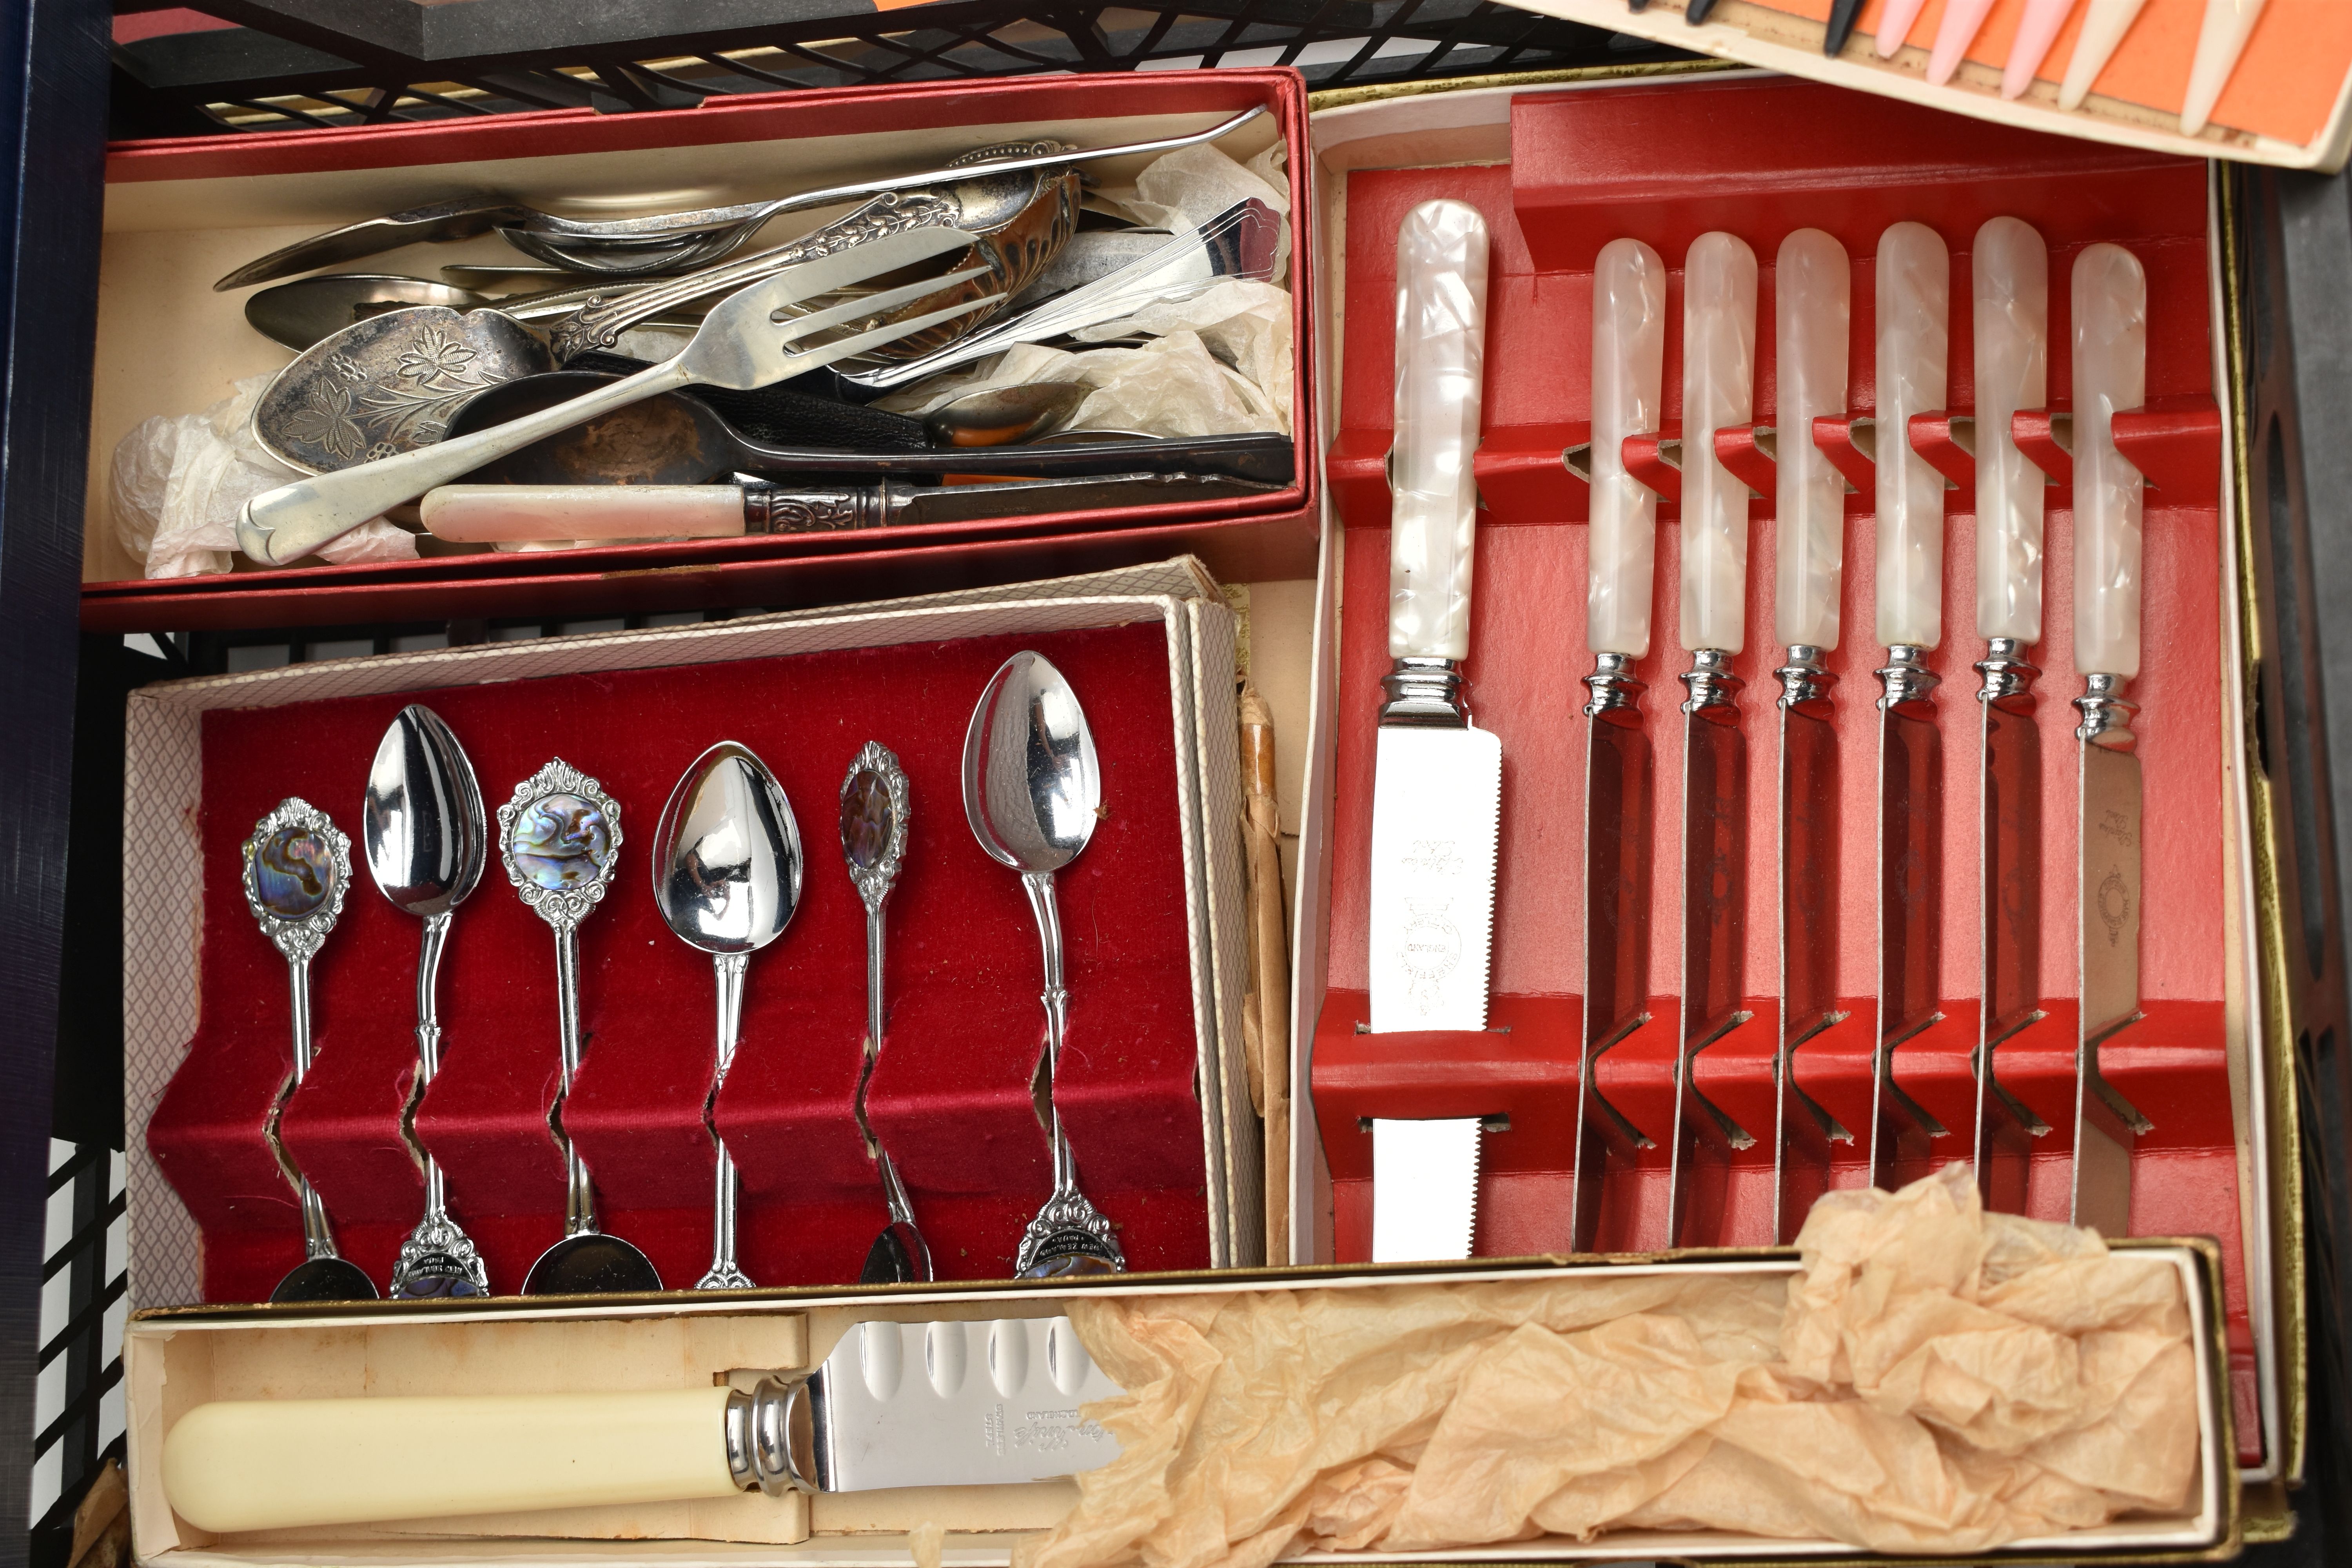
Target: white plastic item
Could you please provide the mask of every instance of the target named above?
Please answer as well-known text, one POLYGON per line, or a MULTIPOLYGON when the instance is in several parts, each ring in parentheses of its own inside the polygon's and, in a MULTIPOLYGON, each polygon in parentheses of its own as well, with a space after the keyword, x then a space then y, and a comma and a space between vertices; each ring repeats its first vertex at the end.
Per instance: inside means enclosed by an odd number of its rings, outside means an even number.
POLYGON ((1904 47, 1909 33, 1925 5, 1927 0, 1886 0, 1875 37, 1875 48, 1880 57, 1891 58, 1904 47))
POLYGON ((2180 127, 2184 135, 2197 135, 2208 125, 2213 108, 2233 73, 2253 29, 2265 8, 2268 0, 2207 0, 2198 45, 2192 62, 2187 93, 2181 111, 2180 127))
POLYGON ((2059 91, 2059 106, 2069 110, 2079 108, 2144 7, 2147 0, 2090 0, 2059 91))
POLYGON ((1775 260, 1777 474, 1775 632, 1778 643, 1834 648, 1839 642, 1845 482, 1842 475, 1812 439, 1814 419, 1843 416, 1847 398, 1852 263, 1842 244, 1821 229, 1796 230, 1782 242, 1775 260))
POLYGON ((1390 656, 1464 658, 1467 652, 1475 498, 1472 464, 1479 439, 1489 244, 1486 225, 1478 210, 1461 201, 1435 200, 1414 206, 1401 224, 1397 237, 1398 279, 1393 440, 1391 468, 1392 510, 1390 656))
POLYGON ((2115 446, 2111 427, 2115 413, 2142 406, 2146 396, 2147 287, 2143 266, 2129 250, 2101 242, 2086 247, 2076 258, 2072 273, 2073 379, 2074 451, 2074 658, 2078 672, 2135 677, 2140 664, 2143 516, 2142 477, 2115 446))
POLYGON ((2076 4, 2076 0, 2028 0, 2005 64, 2000 93, 2006 99, 2017 99, 2031 86, 2061 26, 2076 4))
POLYGON ((1749 492, 1716 458, 1714 432, 1751 422, 1754 378, 1758 264, 1751 247, 1732 234, 1716 230, 1698 237, 1685 258, 1685 286, 1680 633, 1685 650, 1712 649, 1736 654, 1743 648, 1749 492))
POLYGON ((202 1530, 220 1532, 727 1497, 738 1492, 726 1456, 724 1413, 730 1389, 718 1386, 676 1391, 564 1394, 257 1400, 202 1404, 181 1417, 164 1438, 161 1471, 173 1511, 202 1530))
POLYGON ((1978 578, 1978 631, 1985 639, 2011 638, 2030 645, 2041 639, 2044 476, 2016 447, 2011 432, 2013 414, 2046 406, 2048 257, 2046 244, 2035 229, 2014 217, 1991 218, 1978 230, 1972 247, 1975 350, 1978 578))
POLYGON ((457 542, 479 542, 736 537, 745 533, 745 498, 740 487, 727 485, 667 486, 550 486, 460 485, 439 488, 425 495, 419 510, 425 529, 438 538, 457 542))
POLYGON ((1665 267, 1655 250, 1639 240, 1621 237, 1604 246, 1596 258, 1593 287, 1591 476, 1588 583, 1588 645, 1591 652, 1645 657, 1651 637, 1654 573, 1656 496, 1627 473, 1622 454, 1625 437, 1659 430, 1662 407, 1665 290, 1665 267))
POLYGON ((1992 6, 1992 0, 1948 0, 1937 33, 1926 78, 1932 86, 1948 82, 1966 56, 1968 48, 1992 6))
POLYGON ((1907 435, 1912 416, 1943 410, 1947 402, 1951 258, 1943 238, 1926 225, 1906 221, 1891 226, 1880 237, 1875 263, 1876 360, 1875 455, 1877 551, 1875 572, 1876 637, 1879 644, 1936 647, 1942 639, 1941 600, 1946 479, 1912 446, 1907 435))

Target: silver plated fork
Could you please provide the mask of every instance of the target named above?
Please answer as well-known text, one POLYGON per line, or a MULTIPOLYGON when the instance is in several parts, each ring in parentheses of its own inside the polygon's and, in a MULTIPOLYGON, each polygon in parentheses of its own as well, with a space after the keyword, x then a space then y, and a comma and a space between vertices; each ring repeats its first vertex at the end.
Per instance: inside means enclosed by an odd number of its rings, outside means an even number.
POLYGON ((237 531, 239 548, 258 563, 287 565, 387 510, 544 437, 641 399, 691 384, 750 390, 773 384, 1003 300, 1001 293, 980 300, 959 299, 944 309, 826 342, 809 342, 822 333, 924 299, 990 270, 983 266, 930 279, 806 315, 787 316, 790 306, 973 245, 973 236, 958 229, 936 227, 888 235, 803 264, 739 290, 715 306, 687 347, 673 358, 571 400, 491 428, 282 486, 252 499, 242 510, 237 531))

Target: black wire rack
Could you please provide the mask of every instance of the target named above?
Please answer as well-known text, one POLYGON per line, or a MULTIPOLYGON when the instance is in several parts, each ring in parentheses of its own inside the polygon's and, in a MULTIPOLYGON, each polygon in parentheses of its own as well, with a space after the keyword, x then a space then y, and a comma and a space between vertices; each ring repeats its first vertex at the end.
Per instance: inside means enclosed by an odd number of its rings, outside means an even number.
MULTIPOLYGON (((118 23, 115 132, 122 136, 331 128, 562 108, 626 111, 684 108, 726 94, 1073 71, 1290 66, 1318 89, 1501 71, 1570 68, 1678 58, 1678 53, 1637 37, 1531 14, 1491 0, 1184 0, 1181 5, 1008 3, 1004 0, 948 0, 885 11, 845 0, 703 0, 689 7, 637 0, 590 7, 545 0, 471 0, 431 5, 410 0, 347 0, 334 8, 339 26, 375 16, 379 26, 332 32, 302 0, 219 0, 197 8, 216 18, 212 29, 141 36, 118 23), (660 31, 684 10, 700 26, 691 34, 660 31)), ((116 9, 126 19, 152 9, 150 0, 128 0, 116 9)))

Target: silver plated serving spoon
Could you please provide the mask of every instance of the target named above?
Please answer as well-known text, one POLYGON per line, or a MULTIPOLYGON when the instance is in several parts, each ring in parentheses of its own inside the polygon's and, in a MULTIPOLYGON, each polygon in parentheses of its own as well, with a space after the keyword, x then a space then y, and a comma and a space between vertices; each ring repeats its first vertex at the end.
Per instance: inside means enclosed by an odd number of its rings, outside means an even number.
POLYGON ((736 1222, 740 1191, 736 1169, 714 1119, 716 1101, 737 1049, 748 957, 781 935, 797 910, 804 858, 794 816, 783 790, 758 756, 731 740, 711 746, 685 771, 664 808, 653 852, 656 901, 667 924, 683 942, 712 956, 717 984, 716 1068, 702 1115, 716 1149, 713 1261, 696 1289, 741 1289, 754 1286, 736 1260, 736 1222))
POLYGON ((562 1122, 562 1111, 572 1088, 582 1056, 578 1007, 577 924, 602 901, 617 867, 622 837, 618 805, 596 782, 558 758, 516 786, 511 800, 498 810, 502 862, 521 900, 548 923, 555 934, 561 1081, 551 1121, 563 1146, 567 1181, 565 1235, 534 1262, 522 1287, 525 1295, 653 1291, 662 1289, 653 1263, 633 1244, 598 1230, 593 1179, 562 1122))
POLYGON ((442 1052, 436 998, 437 973, 455 909, 477 889, 487 857, 487 822, 476 775, 459 742, 438 715, 422 705, 409 705, 399 713, 379 744, 363 798, 362 837, 367 861, 376 885, 394 907, 424 921, 416 979, 418 1089, 404 1117, 404 1132, 423 1156, 425 1190, 424 1215, 402 1247, 392 1275, 390 1295, 395 1299, 488 1296, 487 1268, 473 1242, 448 1212, 443 1172, 413 1127, 415 1108, 437 1074, 442 1052))
POLYGON ((1076 1160, 1053 1097, 1067 1019, 1062 939, 1054 891, 1054 874, 1084 849, 1097 819, 1101 775, 1085 714, 1066 678, 1042 655, 1025 650, 1010 658, 989 680, 971 720, 963 759, 963 789, 968 821, 984 852, 1020 874, 1042 937, 1047 1034, 1043 1073, 1032 1082, 1040 1120, 1050 1131, 1055 1191, 1027 1227, 1016 1254, 1016 1273, 1024 1279, 1123 1271, 1126 1264, 1110 1223, 1078 1190, 1076 1160))
POLYGON ((283 1146, 279 1125, 285 1107, 305 1080, 314 1058, 310 1004, 309 965, 341 913, 350 879, 349 839, 323 812, 299 797, 289 797, 259 821, 243 848, 243 885, 249 910, 289 964, 294 1070, 271 1106, 264 1125, 265 1137, 278 1165, 298 1195, 304 1231, 306 1259, 287 1274, 271 1294, 273 1303, 375 1300, 379 1293, 366 1273, 339 1255, 322 1200, 283 1146))
POLYGON ((884 980, 885 907, 903 863, 908 839, 910 785, 896 754, 877 742, 867 742, 853 760, 840 793, 840 831, 845 864, 866 911, 867 955, 867 1028, 855 1105, 856 1121, 879 1173, 888 1220, 870 1248, 859 1279, 863 1284, 928 1282, 934 1278, 930 1251, 915 1221, 911 1203, 893 1160, 872 1130, 866 1110, 868 1086, 878 1059, 886 1020, 884 980))

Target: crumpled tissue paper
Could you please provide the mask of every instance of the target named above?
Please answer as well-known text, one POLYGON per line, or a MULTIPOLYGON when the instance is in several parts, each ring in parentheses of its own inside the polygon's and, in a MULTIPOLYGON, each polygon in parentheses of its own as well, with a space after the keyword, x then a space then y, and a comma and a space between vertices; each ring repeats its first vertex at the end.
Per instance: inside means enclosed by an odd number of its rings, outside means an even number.
MULTIPOLYGON (((238 515, 247 500, 303 476, 263 449, 250 431, 254 406, 275 375, 272 372, 235 383, 233 395, 194 415, 151 417, 133 428, 117 447, 110 468, 113 515, 119 539, 150 580, 229 572, 238 515)), ((381 517, 320 548, 318 553, 335 564, 410 559, 418 554, 415 537, 381 517)))
POLYGON ((2137 1512, 2174 1513, 2189 1504, 2200 1439, 2189 1310, 2169 1262, 2110 1253, 2095 1233, 1983 1212, 1966 1166, 1956 1164, 1896 1194, 1844 1190, 1817 1203, 1798 1241, 1804 1263, 1794 1278, 1735 1272, 1075 1300, 1069 1311, 1090 1353, 1128 1394, 1088 1409, 1123 1445, 1113 1465, 1077 1479, 1080 1503, 1059 1525, 1018 1545, 1014 1568, 1256 1568, 1297 1551, 1433 1551, 1559 1534, 1585 1540, 1611 1528, 1712 1529, 1789 1539, 1825 1537, 1886 1552, 1975 1552, 2137 1512))

